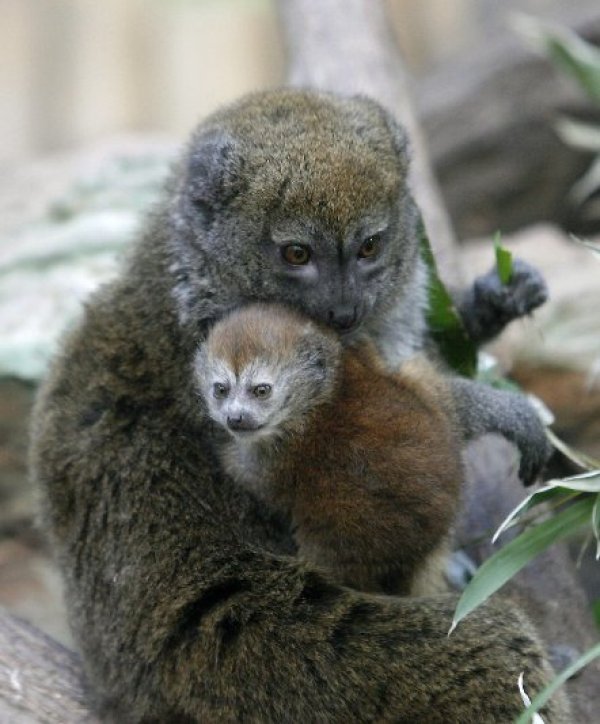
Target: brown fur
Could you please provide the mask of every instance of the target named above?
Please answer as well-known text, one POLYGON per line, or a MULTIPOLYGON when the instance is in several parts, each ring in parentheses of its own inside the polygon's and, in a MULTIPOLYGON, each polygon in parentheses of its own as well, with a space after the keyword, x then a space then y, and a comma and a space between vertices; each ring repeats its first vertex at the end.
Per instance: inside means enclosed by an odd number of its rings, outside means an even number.
POLYGON ((301 554, 335 573, 341 572, 343 582, 363 590, 409 593, 416 573, 448 534, 456 513, 463 474, 461 462, 459 437, 452 424, 451 417, 435 390, 427 387, 434 371, 422 360, 422 372, 415 363, 410 372, 387 375, 375 373, 367 355, 350 350, 344 356, 338 395, 332 403, 324 406, 303 441, 298 441, 287 465, 286 476, 297 493, 292 508, 301 554))
MULTIPOLYGON (((364 343, 341 351, 340 367, 333 371, 333 385, 329 393, 317 396, 306 420, 304 393, 314 396, 314 386, 300 391, 300 398, 292 398, 288 405, 301 404, 302 412, 291 409, 282 434, 258 441, 264 500, 291 517, 301 557, 328 571, 343 583, 362 590, 409 593, 413 579, 428 558, 447 536, 457 508, 462 474, 460 440, 444 380, 424 358, 408 361, 399 373, 387 372, 372 343, 364 343)), ((211 358, 219 358, 237 373, 257 357, 267 360, 270 367, 302 365, 297 345, 324 346, 332 335, 307 319, 278 306, 253 305, 228 316, 211 330, 207 344, 211 358)), ((244 483, 244 471, 236 477, 244 483)), ((327 362, 338 365, 335 358, 327 362)))
POLYGON ((253 360, 266 354, 271 358, 284 359, 291 356, 299 337, 299 330, 306 322, 301 315, 283 307, 277 310, 285 324, 269 325, 273 313, 270 305, 256 305, 250 308, 242 309, 234 315, 225 318, 219 328, 219 334, 211 336, 210 350, 213 356, 227 360, 236 375, 253 360))
MULTIPOLYGON (((283 181, 295 191, 298 215, 312 222, 317 207, 302 196, 320 183, 314 172, 324 149, 341 158, 366 135, 361 152, 375 170, 408 164, 405 153, 394 150, 388 116, 373 102, 287 90, 250 97, 203 122, 119 278, 94 296, 82 321, 65 342, 41 391, 33 417, 32 474, 40 490, 45 524, 63 574, 70 624, 79 645, 90 689, 99 707, 121 724, 152 719, 169 723, 185 718, 197 722, 426 722, 495 724, 512 721, 523 708, 516 681, 523 670, 528 691, 537 692, 553 677, 541 644, 526 618, 512 605, 497 599, 471 614, 451 637, 446 636, 456 602, 453 595, 414 599, 369 594, 340 587, 296 557, 290 531, 248 492, 219 472, 207 420, 200 412, 192 378, 192 358, 208 327, 243 301, 264 299, 287 303, 317 315, 327 302, 314 287, 309 295, 278 279, 256 239, 280 209, 283 181), (193 156, 210 159, 210 133, 216 131, 235 139, 234 158, 244 161, 230 176, 225 156, 213 175, 187 171, 193 156), (189 200, 189 195, 216 175, 214 203, 203 215, 189 200), (307 131, 308 119, 316 114, 319 122, 307 131), (222 197, 235 184, 237 197, 222 197)), ((422 349, 424 324, 418 305, 425 276, 419 276, 414 228, 416 214, 404 189, 386 277, 378 282, 382 304, 370 310, 366 323, 372 331, 380 321, 422 349), (395 304, 404 314, 389 316, 395 304)), ((573 721, 559 694, 547 706, 546 724, 573 721)), ((335 185, 321 184, 326 209, 342 196, 335 185)))

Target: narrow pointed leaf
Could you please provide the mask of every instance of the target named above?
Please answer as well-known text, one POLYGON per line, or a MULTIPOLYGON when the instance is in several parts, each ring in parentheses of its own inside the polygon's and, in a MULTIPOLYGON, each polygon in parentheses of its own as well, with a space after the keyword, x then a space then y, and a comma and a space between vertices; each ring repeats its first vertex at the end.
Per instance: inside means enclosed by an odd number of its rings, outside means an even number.
POLYGON ((496 261, 496 266, 498 275, 503 285, 507 285, 510 281, 512 274, 512 253, 502 246, 500 242, 500 234, 498 233, 494 237, 494 242, 496 261))
POLYGON ((600 493, 600 468, 577 475, 551 481, 547 484, 551 487, 591 493, 600 493))
POLYGON ((593 508, 592 513, 592 527, 594 535, 596 539, 596 560, 600 560, 600 493, 596 498, 593 508))
POLYGON ((594 501, 589 495, 552 516, 546 521, 526 530, 483 563, 464 590, 458 602, 449 634, 460 621, 502 586, 536 556, 555 542, 575 532, 582 526, 589 523, 594 501))
MULTIPOLYGON (((572 462, 582 469, 589 471, 600 469, 600 461, 597 460, 573 448, 560 439, 551 429, 546 428, 546 434, 553 446, 572 462)), ((598 252, 600 255, 600 248, 598 252)))
POLYGON ((565 27, 541 21, 523 14, 513 15, 513 26, 532 46, 550 58, 558 66, 574 78, 591 99, 600 101, 600 50, 595 46, 587 42, 572 31, 565 27))
POLYGON ((518 518, 534 507, 552 498, 560 496, 561 491, 555 487, 549 485, 535 491, 517 505, 507 516, 495 532, 491 543, 495 543, 501 534, 518 522, 518 518))
POLYGON ((542 708, 556 690, 577 672, 592 661, 600 656, 600 642, 583 654, 577 661, 576 661, 559 674, 547 687, 534 698, 530 706, 520 715, 514 724, 528 724, 534 714, 542 708))
MULTIPOLYGON (((522 700, 526 707, 528 707, 531 705, 531 701, 525 689, 524 684, 524 672, 521 672, 518 678, 518 686, 520 695, 522 700)), ((533 715, 532 724, 545 724, 544 720, 537 713, 533 715)))
POLYGON ((421 224, 420 235, 421 254, 429 270, 429 301, 427 315, 427 322, 430 334, 448 365, 458 373, 471 378, 475 376, 477 369, 477 348, 469 336, 453 301, 450 295, 438 274, 437 267, 424 226, 421 224))

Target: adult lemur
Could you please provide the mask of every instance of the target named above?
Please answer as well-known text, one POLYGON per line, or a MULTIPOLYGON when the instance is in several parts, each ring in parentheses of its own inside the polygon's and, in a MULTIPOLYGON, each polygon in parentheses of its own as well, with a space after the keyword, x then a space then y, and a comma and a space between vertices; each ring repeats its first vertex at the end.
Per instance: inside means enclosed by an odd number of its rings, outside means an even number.
MULTIPOLYGON (((44 518, 63 573, 70 619, 99 708, 119 721, 308 721, 507 722, 522 708, 516 681, 522 670, 529 690, 535 693, 551 673, 530 626, 514 607, 493 603, 470 616, 449 639, 446 635, 455 601, 451 596, 416 599, 376 596, 340 587, 295 557, 290 531, 248 492, 218 472, 192 382, 192 358, 212 321, 247 301, 283 301, 336 328, 347 341, 360 334, 371 338, 392 368, 424 346, 427 274, 417 243, 418 213, 406 186, 407 154, 404 133, 380 106, 363 97, 346 98, 296 91, 275 91, 250 96, 208 118, 198 129, 119 279, 94 295, 81 325, 67 340, 40 395, 34 415, 32 469, 42 493, 44 518)), ((454 402, 468 436, 495 429, 519 445, 523 478, 532 479, 546 458, 545 436, 535 415, 523 398, 454 378, 454 402)), ((510 317, 535 305, 544 288, 529 268, 519 268, 509 293, 498 293, 489 277, 461 302, 469 326, 477 332, 486 318, 493 333, 510 317)), ((560 699, 548 707, 548 722, 569 720, 560 699)))

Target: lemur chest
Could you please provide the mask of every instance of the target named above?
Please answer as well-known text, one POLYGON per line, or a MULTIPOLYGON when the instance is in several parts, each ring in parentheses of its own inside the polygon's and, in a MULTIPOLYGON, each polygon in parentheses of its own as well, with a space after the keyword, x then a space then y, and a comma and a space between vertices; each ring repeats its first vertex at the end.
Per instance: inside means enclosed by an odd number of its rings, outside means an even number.
POLYGON ((261 498, 265 497, 265 488, 267 473, 260 451, 255 444, 233 441, 224 444, 221 450, 221 460, 224 471, 237 482, 261 498))

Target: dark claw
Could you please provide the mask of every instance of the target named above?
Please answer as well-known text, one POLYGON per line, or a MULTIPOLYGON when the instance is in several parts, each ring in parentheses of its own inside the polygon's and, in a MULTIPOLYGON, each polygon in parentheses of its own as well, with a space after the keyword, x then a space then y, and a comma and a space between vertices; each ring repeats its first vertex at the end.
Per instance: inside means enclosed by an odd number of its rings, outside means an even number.
POLYGON ((552 453, 552 446, 542 431, 545 439, 530 440, 526 452, 521 451, 519 471, 519 477, 525 486, 529 486, 536 482, 543 470, 552 453))

